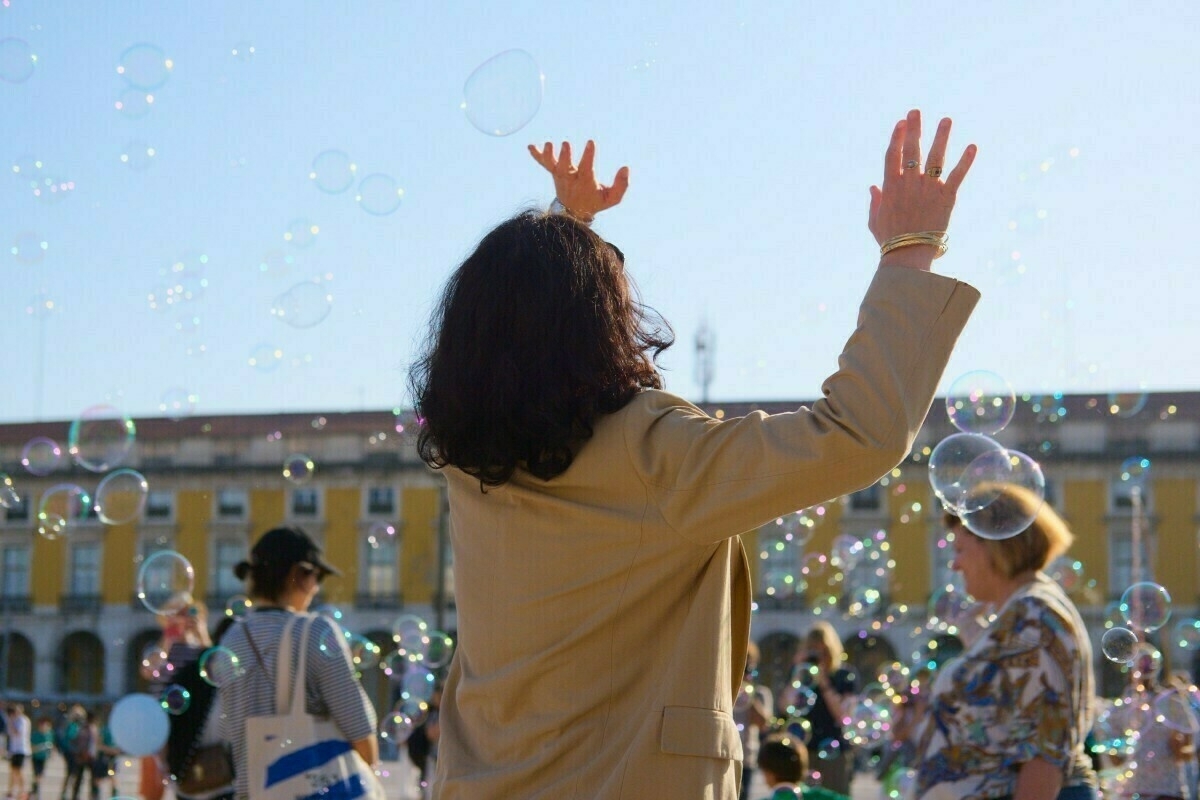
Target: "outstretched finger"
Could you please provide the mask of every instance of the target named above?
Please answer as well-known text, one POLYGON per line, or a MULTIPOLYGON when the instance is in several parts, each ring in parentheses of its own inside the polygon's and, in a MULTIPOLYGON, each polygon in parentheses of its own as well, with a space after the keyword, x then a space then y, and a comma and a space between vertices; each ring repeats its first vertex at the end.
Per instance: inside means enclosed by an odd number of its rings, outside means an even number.
POLYGON ((885 153, 883 188, 885 192, 901 174, 902 158, 902 146, 906 124, 905 120, 900 120, 894 129, 888 146, 885 153))
POLYGON ((540 152, 535 145, 530 144, 528 147, 530 153, 536 162, 545 169, 552 170, 554 165, 553 152, 553 146, 547 141, 540 152))
POLYGON ((593 175, 594 166, 595 146, 594 141, 589 139, 586 143, 578 166, 578 172, 584 176, 589 177, 593 175))
POLYGON ((958 163, 945 180, 946 185, 951 191, 956 192, 966 176, 975 158, 977 151, 976 145, 970 144, 965 150, 958 163))
POLYGON ((571 156, 571 147, 569 141, 564 141, 561 146, 558 159, 556 166, 556 170, 560 172, 565 172, 569 171, 573 168, 571 156))
POLYGON ((913 109, 908 114, 906 121, 904 142, 902 155, 905 170, 914 169, 919 169, 921 161, 920 139, 921 133, 921 118, 919 110, 913 109), (915 162, 914 168, 907 166, 915 162))
POLYGON ((623 166, 617 172, 611 186, 605 189, 605 198, 610 206, 620 203, 629 186, 629 176, 630 172, 628 166, 623 166))
POLYGON ((882 190, 878 187, 873 185, 869 188, 870 198, 868 216, 868 230, 875 233, 875 223, 882 200, 882 190))
POLYGON ((942 169, 945 165, 945 158, 952 121, 948 118, 943 118, 939 123, 934 139, 926 158, 926 171, 933 168, 942 169))

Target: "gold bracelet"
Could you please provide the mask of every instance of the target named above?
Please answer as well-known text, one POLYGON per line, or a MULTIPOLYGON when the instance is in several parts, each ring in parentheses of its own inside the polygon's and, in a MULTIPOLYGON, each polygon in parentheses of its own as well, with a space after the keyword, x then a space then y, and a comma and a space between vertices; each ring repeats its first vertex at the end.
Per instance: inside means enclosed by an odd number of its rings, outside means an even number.
POLYGON ((943 231, 926 231, 917 233, 902 234, 887 239, 880 247, 881 256, 885 255, 893 250, 908 246, 919 245, 930 245, 936 249, 935 259, 939 258, 944 255, 948 248, 948 234, 943 231))

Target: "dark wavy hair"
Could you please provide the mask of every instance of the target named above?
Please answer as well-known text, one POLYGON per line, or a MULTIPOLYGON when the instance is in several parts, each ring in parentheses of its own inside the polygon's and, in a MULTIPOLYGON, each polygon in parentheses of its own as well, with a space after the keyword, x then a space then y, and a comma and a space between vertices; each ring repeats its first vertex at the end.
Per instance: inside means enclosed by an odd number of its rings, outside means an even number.
POLYGON ((424 351, 409 373, 409 384, 421 424, 417 452, 432 468, 455 467, 481 480, 481 490, 506 483, 519 467, 546 481, 568 469, 578 448, 592 435, 596 417, 622 409, 641 389, 663 387, 654 359, 675 341, 671 329, 657 313, 642 305, 624 270, 622 253, 582 224, 565 215, 525 211, 494 228, 451 276, 436 307, 424 351))

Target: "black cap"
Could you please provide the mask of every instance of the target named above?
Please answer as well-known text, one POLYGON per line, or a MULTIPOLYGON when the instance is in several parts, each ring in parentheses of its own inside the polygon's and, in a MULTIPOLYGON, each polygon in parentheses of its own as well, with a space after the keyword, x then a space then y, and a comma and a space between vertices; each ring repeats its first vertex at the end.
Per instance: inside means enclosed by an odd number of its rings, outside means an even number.
POLYGON ((234 574, 242 581, 253 567, 268 567, 273 572, 282 572, 297 564, 304 564, 328 574, 341 575, 341 571, 327 562, 324 558, 323 550, 299 527, 281 527, 269 530, 258 539, 251 551, 249 561, 243 561, 234 566, 234 574))

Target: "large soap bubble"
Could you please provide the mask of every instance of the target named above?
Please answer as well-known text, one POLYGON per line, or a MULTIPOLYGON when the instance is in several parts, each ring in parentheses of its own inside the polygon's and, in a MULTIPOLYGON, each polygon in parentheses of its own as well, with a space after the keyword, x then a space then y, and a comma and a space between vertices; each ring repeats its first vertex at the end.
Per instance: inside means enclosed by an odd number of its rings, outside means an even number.
POLYGON ((95 472, 104 472, 122 463, 133 446, 136 434, 136 428, 132 420, 112 406, 98 405, 85 410, 70 426, 68 437, 68 450, 74 461, 83 468, 95 472))
MULTIPOLYGON (((1039 464, 1025 454, 1012 449, 1005 451, 1002 460, 1007 463, 1008 474, 1002 482, 995 484, 981 484, 974 490, 991 501, 977 510, 961 513, 960 518, 967 529, 981 537, 995 540, 1010 538, 1017 535, 1029 527, 1036 518, 1044 503, 1045 481, 1039 464)), ((983 456, 983 461, 993 461, 997 459, 996 453, 983 456)), ((985 472, 1000 474, 1001 469, 983 468, 985 472)))
POLYGON ((538 112, 542 99, 544 76, 534 58, 525 50, 515 49, 500 53, 479 66, 469 77, 464 86, 461 108, 473 126, 486 135, 500 137, 510 135, 525 126, 538 112))
POLYGON ((1011 469, 1006 450, 996 441, 980 434, 958 433, 946 437, 935 447, 930 455, 928 465, 930 484, 936 496, 955 513, 974 511, 984 507, 997 496, 994 490, 980 487, 992 487, 1007 482, 1011 469))
POLYGON ((1120 603, 1120 610, 1128 624, 1136 630, 1152 632, 1163 626, 1169 619, 1171 612, 1171 598, 1165 587, 1153 582, 1139 582, 1132 585, 1123 593, 1120 603))
POLYGON ((156 614, 172 615, 192 604, 195 574, 191 563, 180 553, 170 550, 164 550, 155 553, 144 560, 138 574, 137 595, 147 609, 156 614))
POLYGON ((955 427, 964 432, 988 435, 993 435, 1004 429, 1012 420, 1016 406, 1015 392, 1009 383, 999 375, 984 369, 966 373, 955 380, 950 387, 946 400, 948 416, 955 427))
POLYGON ((95 506, 98 515, 102 522, 111 525, 118 525, 127 523, 137 519, 145 505, 148 495, 148 482, 140 472, 132 469, 125 468, 111 472, 102 479, 96 491, 95 506))

